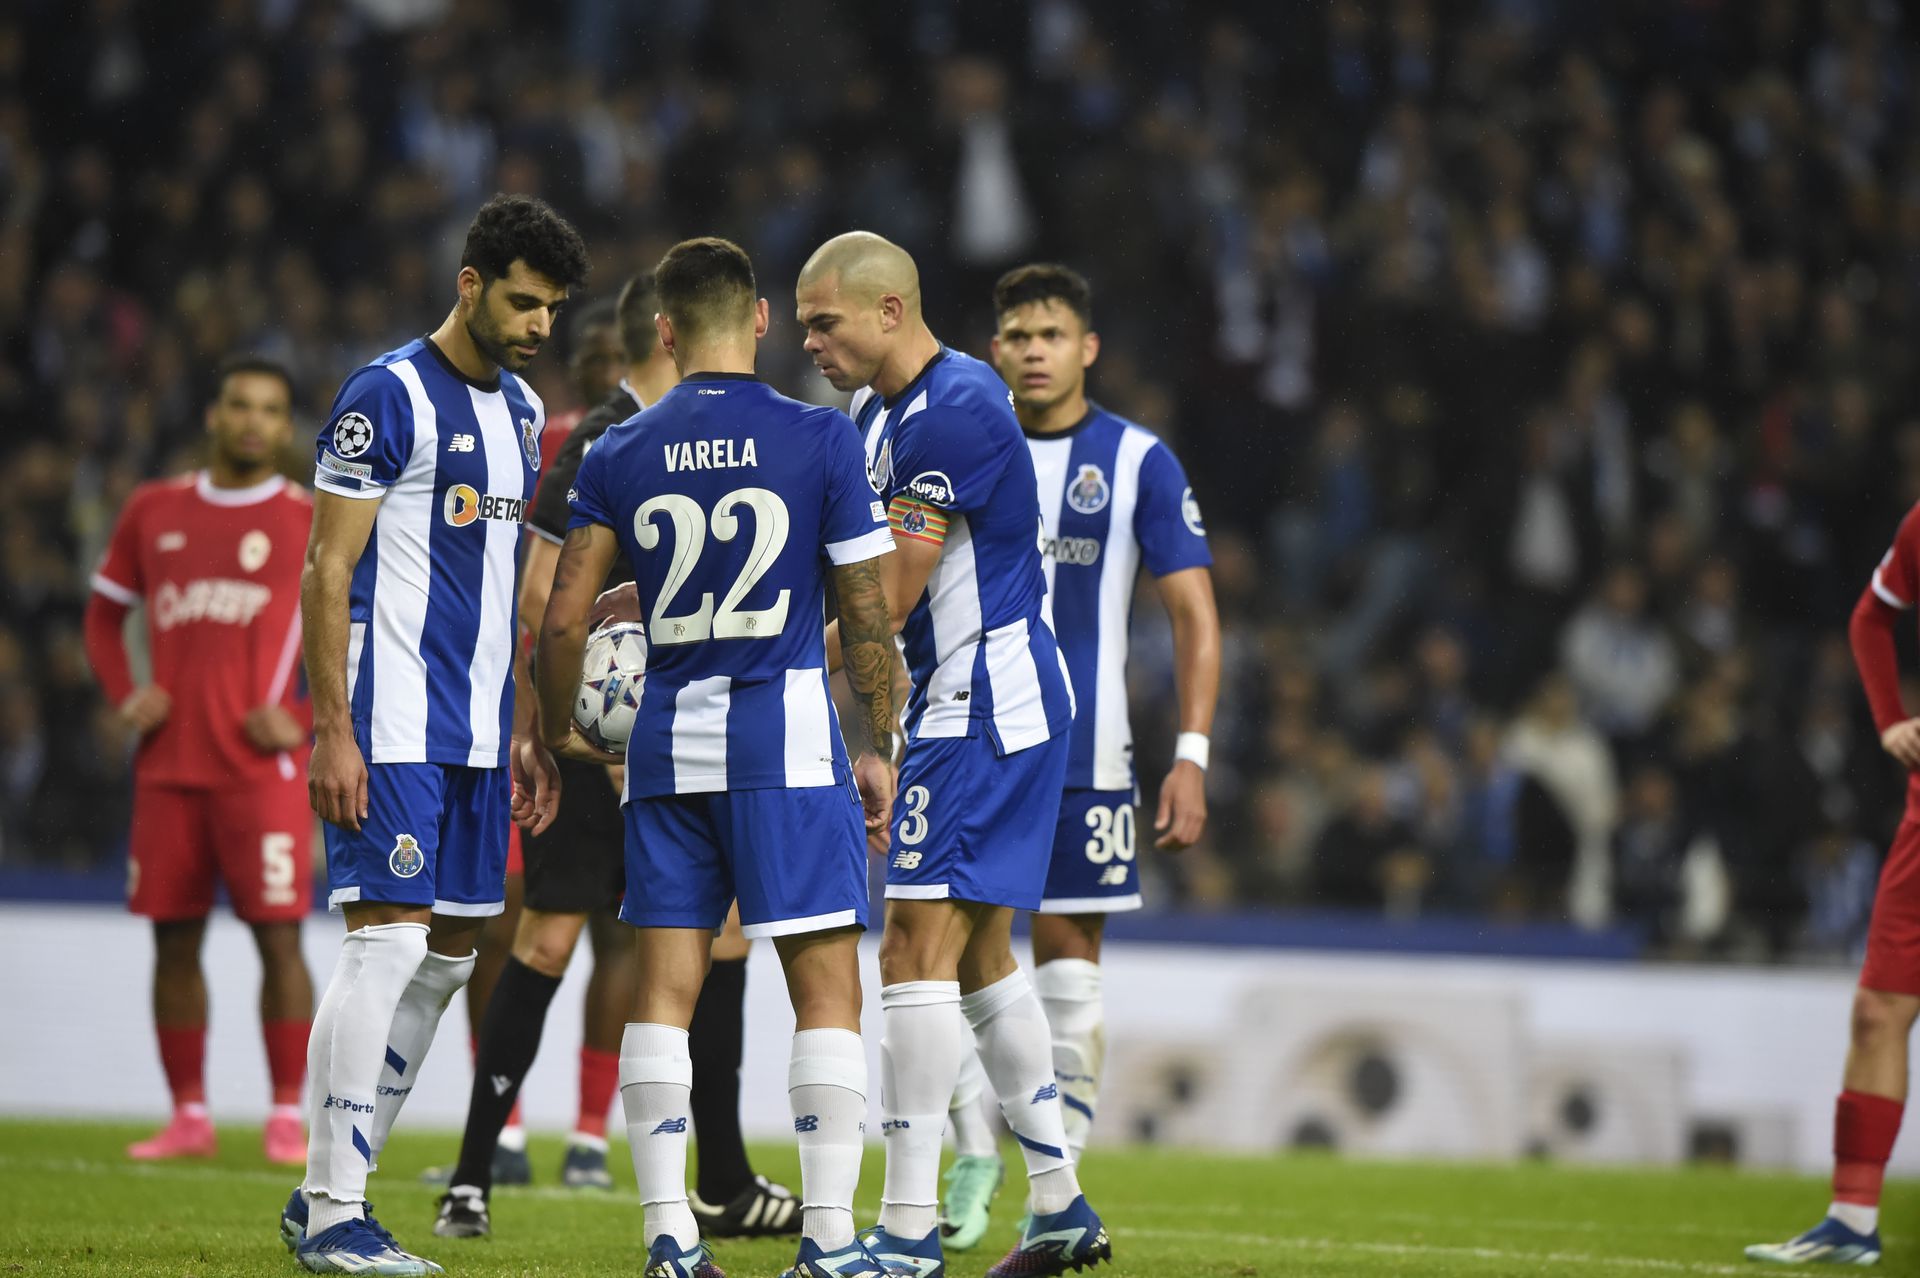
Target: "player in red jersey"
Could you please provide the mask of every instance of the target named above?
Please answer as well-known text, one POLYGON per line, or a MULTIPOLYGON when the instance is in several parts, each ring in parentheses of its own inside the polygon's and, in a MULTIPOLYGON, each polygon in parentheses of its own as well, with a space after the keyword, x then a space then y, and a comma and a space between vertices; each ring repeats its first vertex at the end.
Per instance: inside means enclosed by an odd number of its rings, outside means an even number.
POLYGON ((1852 651, 1884 749, 1910 772, 1905 812, 1880 876, 1869 928, 1867 950, 1852 1008, 1849 1048, 1835 1114, 1833 1194, 1827 1216, 1812 1229, 1785 1242, 1747 1247, 1748 1258, 1779 1263, 1873 1264, 1879 1259, 1878 1210, 1885 1171, 1899 1130, 1908 1089, 1909 1038, 1920 1009, 1920 718, 1912 717, 1902 703, 1894 633, 1897 621, 1920 601, 1920 505, 1908 514, 1856 605, 1848 632, 1852 651))
POLYGON ((291 439, 291 381, 283 367, 266 360, 241 357, 222 366, 216 399, 205 412, 211 465, 194 475, 145 483, 129 498, 95 577, 85 623, 87 653, 105 694, 138 736, 129 870, 129 909, 153 920, 156 952, 152 1000, 161 1058, 173 1099, 173 1120, 159 1134, 128 1149, 137 1160, 212 1154, 216 1146, 202 1079, 208 999, 199 956, 217 880, 224 882, 236 913, 252 927, 263 963, 261 1014, 274 1101, 264 1139, 273 1162, 305 1165, 300 1104, 313 990, 300 950, 299 927, 311 904, 313 820, 305 786, 311 715, 300 684, 299 581, 312 510, 307 493, 275 473, 275 460, 291 439), (143 607, 152 679, 136 688, 123 638, 124 619, 137 604, 143 607))

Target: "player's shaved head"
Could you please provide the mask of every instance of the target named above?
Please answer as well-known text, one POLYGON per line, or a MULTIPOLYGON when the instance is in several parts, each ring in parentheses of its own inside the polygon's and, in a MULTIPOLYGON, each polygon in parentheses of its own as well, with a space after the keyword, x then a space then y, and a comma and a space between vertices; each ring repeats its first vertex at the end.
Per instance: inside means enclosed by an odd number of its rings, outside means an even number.
POLYGON ((900 297, 910 314, 920 311, 920 285, 917 267, 911 255, 894 243, 872 232, 850 231, 827 240, 811 256, 800 272, 797 288, 801 293, 832 280, 845 303, 869 306, 888 294, 900 297))

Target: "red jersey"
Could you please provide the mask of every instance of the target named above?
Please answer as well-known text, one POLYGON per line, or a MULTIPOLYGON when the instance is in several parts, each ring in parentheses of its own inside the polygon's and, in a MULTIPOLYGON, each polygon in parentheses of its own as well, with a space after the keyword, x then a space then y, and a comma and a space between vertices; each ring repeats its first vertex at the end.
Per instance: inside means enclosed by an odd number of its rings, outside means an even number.
POLYGON ((142 741, 135 761, 140 782, 193 787, 226 787, 304 772, 307 747, 285 754, 262 754, 251 745, 241 726, 249 711, 267 704, 286 704, 304 723, 309 717, 300 678, 300 580, 313 506, 307 491, 278 476, 248 489, 216 489, 204 473, 142 484, 123 510, 92 584, 97 593, 126 607, 144 603, 153 682, 171 696, 170 716, 142 741))

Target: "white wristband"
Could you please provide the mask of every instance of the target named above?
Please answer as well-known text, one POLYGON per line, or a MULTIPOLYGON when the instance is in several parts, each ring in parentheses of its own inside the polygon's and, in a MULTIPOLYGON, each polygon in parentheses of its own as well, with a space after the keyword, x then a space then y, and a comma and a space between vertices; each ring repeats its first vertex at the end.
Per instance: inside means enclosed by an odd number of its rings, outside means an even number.
POLYGON ((1176 761, 1190 761, 1203 771, 1207 770, 1209 761, 1210 739, 1207 734, 1196 732, 1182 732, 1177 735, 1174 757, 1176 761))

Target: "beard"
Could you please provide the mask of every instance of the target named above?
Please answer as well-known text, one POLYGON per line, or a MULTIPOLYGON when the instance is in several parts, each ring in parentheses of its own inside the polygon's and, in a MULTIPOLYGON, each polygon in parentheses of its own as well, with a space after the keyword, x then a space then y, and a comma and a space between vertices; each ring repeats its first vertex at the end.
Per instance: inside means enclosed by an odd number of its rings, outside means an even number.
POLYGON ((519 372, 529 364, 533 356, 522 354, 489 322, 483 312, 478 311, 466 320, 467 331, 477 350, 491 362, 510 371, 519 372))

